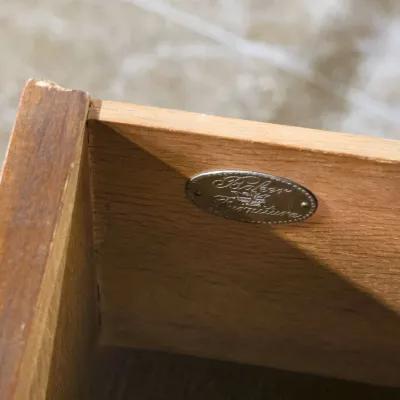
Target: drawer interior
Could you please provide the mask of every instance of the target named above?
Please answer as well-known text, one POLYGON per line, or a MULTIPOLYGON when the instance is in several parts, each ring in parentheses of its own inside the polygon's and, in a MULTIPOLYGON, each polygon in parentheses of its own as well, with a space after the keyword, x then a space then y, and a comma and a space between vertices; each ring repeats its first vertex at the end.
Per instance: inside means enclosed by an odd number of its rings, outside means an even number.
POLYGON ((0 309, 0 322, 4 320, 0 358, 5 361, 0 378, 0 391, 9 399, 204 399, 287 399, 332 398, 395 399, 400 397, 400 273, 400 204, 394 200, 400 197, 400 145, 395 142, 220 118, 113 102, 92 101, 84 92, 63 90, 57 86, 30 81, 24 92, 0 188, 3 214, 0 226, 0 297, 6 306, 0 309), (312 190, 320 202, 316 214, 302 223, 275 226, 244 223, 215 216, 196 207, 184 194, 187 179, 201 172, 227 169, 262 172, 291 179, 312 190))

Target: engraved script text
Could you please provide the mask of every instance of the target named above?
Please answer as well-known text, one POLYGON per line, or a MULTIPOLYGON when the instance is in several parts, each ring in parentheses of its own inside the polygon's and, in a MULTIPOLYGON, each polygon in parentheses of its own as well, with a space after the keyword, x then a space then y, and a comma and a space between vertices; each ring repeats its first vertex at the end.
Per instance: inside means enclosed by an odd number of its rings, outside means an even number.
POLYGON ((278 210, 274 204, 268 204, 268 201, 271 196, 278 196, 284 193, 291 193, 293 190, 289 188, 275 187, 274 180, 251 176, 241 176, 229 175, 212 181, 212 185, 219 189, 225 189, 224 192, 229 191, 229 194, 216 194, 212 197, 217 208, 226 207, 234 211, 246 214, 265 215, 292 218, 300 218, 301 214, 285 210, 278 210))

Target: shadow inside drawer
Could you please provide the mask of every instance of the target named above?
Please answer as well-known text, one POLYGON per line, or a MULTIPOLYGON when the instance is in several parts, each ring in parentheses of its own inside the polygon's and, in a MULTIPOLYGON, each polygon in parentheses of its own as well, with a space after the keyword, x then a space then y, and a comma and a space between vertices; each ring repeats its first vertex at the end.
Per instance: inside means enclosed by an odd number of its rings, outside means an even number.
POLYGON ((303 399, 342 400, 353 399, 374 400, 400 400, 400 388, 388 388, 279 370, 267 368, 165 353, 110 347, 104 347, 99 350, 96 365, 92 388, 92 398, 99 400, 151 400, 205 400, 265 399, 280 400, 299 400, 303 399))

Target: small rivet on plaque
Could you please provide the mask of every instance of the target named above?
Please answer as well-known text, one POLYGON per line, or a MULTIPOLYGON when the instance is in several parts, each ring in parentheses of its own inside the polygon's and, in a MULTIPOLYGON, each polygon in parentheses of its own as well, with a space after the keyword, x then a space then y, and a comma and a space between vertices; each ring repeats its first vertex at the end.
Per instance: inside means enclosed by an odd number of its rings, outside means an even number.
POLYGON ((317 210, 317 199, 311 191, 289 179, 258 172, 235 170, 224 170, 201 173, 188 180, 186 187, 187 196, 200 208, 210 213, 227 218, 245 222, 275 224, 282 224, 302 221, 310 217, 317 210))

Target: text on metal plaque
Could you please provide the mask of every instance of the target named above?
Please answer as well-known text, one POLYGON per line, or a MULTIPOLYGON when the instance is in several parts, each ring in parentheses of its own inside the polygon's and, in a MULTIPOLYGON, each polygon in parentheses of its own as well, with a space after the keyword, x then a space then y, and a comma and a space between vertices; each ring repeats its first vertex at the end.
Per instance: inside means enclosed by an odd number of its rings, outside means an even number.
POLYGON ((308 189, 288 179, 258 172, 226 170, 201 173, 188 180, 186 187, 187 196, 200 208, 206 211, 223 217, 246 222, 274 224, 282 224, 302 221, 308 218, 317 210, 317 199, 308 189))

